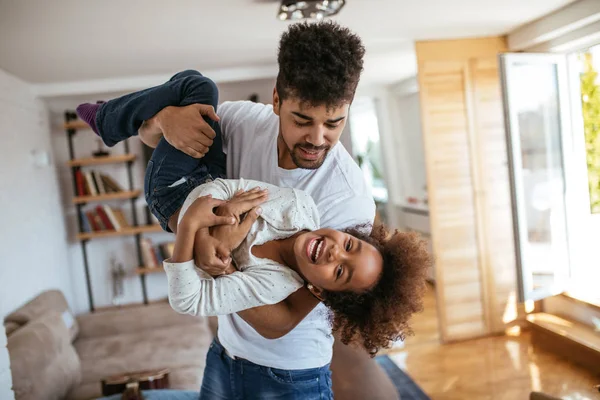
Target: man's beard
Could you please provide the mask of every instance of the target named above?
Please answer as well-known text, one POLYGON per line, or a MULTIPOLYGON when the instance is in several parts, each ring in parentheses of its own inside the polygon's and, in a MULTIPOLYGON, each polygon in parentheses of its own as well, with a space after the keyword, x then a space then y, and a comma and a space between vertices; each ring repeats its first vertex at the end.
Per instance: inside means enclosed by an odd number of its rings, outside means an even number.
POLYGON ((307 169, 318 169, 324 162, 330 150, 330 146, 325 145, 321 146, 315 146, 308 144, 296 144, 292 150, 288 148, 293 162, 298 168, 307 169), (302 158, 300 154, 300 148, 304 149, 308 151, 322 151, 321 156, 316 160, 307 160, 302 158))

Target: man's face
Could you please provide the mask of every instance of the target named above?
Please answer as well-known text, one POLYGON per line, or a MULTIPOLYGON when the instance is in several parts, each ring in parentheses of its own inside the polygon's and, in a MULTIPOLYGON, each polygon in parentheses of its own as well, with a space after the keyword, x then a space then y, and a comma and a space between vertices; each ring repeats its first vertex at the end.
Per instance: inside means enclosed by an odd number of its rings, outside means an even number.
POLYGON ((306 104, 297 99, 288 98, 281 102, 275 89, 273 107, 275 112, 280 118, 280 133, 278 141, 279 159, 279 166, 288 169, 300 168, 307 169, 317 169, 322 165, 329 151, 339 140, 347 120, 349 104, 345 103, 336 108, 328 108, 324 105, 315 107, 306 104))

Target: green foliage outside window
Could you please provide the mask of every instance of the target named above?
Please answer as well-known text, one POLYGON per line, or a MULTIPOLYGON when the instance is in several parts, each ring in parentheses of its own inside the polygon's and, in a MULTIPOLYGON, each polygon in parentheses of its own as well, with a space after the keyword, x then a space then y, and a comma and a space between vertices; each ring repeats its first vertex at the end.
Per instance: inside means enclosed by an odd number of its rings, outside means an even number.
POLYGON ((592 57, 592 53, 586 53, 582 55, 584 70, 581 76, 581 88, 586 150, 591 209, 591 213, 600 213, 600 85, 597 80, 598 72, 594 69, 592 57))

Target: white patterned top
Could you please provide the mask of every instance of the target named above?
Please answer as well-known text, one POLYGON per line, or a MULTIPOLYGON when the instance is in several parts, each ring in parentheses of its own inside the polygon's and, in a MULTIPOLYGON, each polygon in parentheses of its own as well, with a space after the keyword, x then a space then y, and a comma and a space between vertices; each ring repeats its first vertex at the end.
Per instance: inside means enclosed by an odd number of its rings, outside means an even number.
POLYGON ((295 271, 274 261, 253 256, 251 252, 252 246, 289 237, 302 230, 319 230, 319 214, 313 199, 305 192, 290 188, 282 188, 262 182, 241 179, 237 180, 218 179, 213 182, 200 185, 191 192, 184 203, 179 218, 179 223, 187 209, 197 198, 211 194, 214 198, 226 200, 231 198, 238 189, 249 190, 256 187, 268 189, 268 200, 261 205, 262 212, 242 244, 231 254, 239 270, 231 274, 214 278, 196 267, 193 260, 182 263, 172 263, 165 259, 163 264, 167 274, 169 290, 169 301, 173 309, 180 313, 207 316, 230 314, 258 306, 278 303, 303 286, 303 280, 295 271))

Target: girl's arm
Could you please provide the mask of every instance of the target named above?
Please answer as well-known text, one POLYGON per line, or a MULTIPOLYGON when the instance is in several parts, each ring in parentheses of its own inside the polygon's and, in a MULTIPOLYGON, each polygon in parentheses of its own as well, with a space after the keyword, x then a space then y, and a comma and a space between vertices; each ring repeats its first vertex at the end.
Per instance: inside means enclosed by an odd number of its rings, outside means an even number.
MULTIPOLYGON (((210 195, 196 199, 187 206, 179 225, 172 258, 164 262, 169 284, 169 302, 177 312, 198 315, 216 315, 233 313, 258 306, 280 302, 302 286, 302 281, 298 275, 289 269, 275 264, 267 264, 247 269, 243 273, 237 272, 215 279, 196 268, 193 260, 197 247, 197 234, 207 226, 206 221, 222 218, 230 222, 231 217, 218 217, 213 214, 213 206, 222 201, 213 199, 210 195)), ((240 224, 236 224, 238 229, 247 232, 258 216, 253 209, 240 224)), ((223 181, 208 185, 204 188, 216 188, 228 182, 223 181)), ((214 237, 204 236, 203 241, 217 241, 214 237)), ((247 199, 242 195, 237 199, 247 199)))
MULTIPOLYGON (((169 281, 169 298, 172 306, 177 312, 198 315, 216 315, 236 312, 260 334, 264 337, 273 339, 283 336, 293 329, 319 302, 309 291, 303 288, 295 290, 302 286, 299 279, 286 278, 273 280, 273 277, 281 277, 281 269, 270 272, 266 268, 261 271, 251 268, 243 273, 238 272, 216 279, 194 267, 190 250, 193 245, 194 230, 189 230, 184 223, 191 206, 192 195, 184 206, 185 213, 179 227, 178 238, 182 235, 180 247, 176 244, 174 258, 164 263, 169 281), (243 306, 236 304, 237 300, 244 297, 250 301, 244 300, 243 306), (183 262, 176 265, 172 261, 183 262), (224 298, 231 303, 223 302, 224 298), (289 284, 294 284, 290 290, 289 284)), ((233 194, 239 187, 234 182, 218 180, 199 189, 197 195, 208 194, 224 199, 233 194)), ((209 236, 203 236, 203 242, 215 239, 209 236)), ((251 182, 250 187, 259 183, 251 182)))
POLYGON ((192 260, 181 263, 174 263, 169 260, 165 260, 164 267, 167 273, 169 292, 169 301, 173 309, 179 313, 196 315, 209 316, 230 314, 260 306, 277 303, 283 300, 302 286, 301 280, 292 271, 273 265, 266 265, 247 269, 243 272, 237 272, 215 278, 196 268, 192 260))

